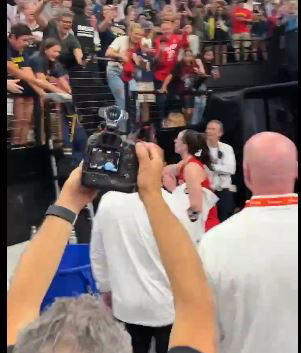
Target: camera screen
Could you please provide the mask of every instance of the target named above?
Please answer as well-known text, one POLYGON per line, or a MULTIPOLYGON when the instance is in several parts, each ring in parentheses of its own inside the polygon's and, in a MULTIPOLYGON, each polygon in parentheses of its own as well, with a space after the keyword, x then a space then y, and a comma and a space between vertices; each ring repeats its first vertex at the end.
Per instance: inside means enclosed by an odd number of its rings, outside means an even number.
POLYGON ((107 171, 115 173, 118 171, 119 162, 120 158, 120 152, 101 148, 93 148, 90 160, 90 168, 100 170, 107 171))

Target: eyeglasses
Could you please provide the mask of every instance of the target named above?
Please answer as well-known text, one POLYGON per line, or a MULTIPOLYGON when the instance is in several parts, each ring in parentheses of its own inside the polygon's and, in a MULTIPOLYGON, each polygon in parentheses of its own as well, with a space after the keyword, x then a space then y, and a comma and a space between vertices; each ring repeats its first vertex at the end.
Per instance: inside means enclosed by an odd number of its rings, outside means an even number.
POLYGON ((72 21, 67 21, 61 20, 62 23, 68 25, 72 25, 72 21))

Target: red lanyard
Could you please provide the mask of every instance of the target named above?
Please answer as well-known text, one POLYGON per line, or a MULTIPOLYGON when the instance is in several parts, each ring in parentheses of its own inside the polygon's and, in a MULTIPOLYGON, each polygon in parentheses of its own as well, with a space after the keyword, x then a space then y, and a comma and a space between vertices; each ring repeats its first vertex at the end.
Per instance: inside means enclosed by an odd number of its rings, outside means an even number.
POLYGON ((285 196, 285 197, 265 198, 259 198, 253 199, 246 201, 246 203, 245 207, 257 207, 272 206, 276 206, 291 205, 298 204, 298 196, 285 196))

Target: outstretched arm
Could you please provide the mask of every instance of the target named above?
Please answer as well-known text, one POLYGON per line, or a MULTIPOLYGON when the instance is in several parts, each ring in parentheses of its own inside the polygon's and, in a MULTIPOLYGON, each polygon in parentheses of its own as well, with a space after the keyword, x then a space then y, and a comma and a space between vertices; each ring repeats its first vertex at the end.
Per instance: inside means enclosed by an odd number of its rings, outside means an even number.
POLYGON ((161 194, 161 179, 163 164, 161 151, 157 145, 137 143, 136 148, 139 164, 138 185, 140 197, 145 206, 164 266, 168 275, 174 297, 175 313, 175 319, 169 343, 169 347, 184 346, 189 346, 204 353, 216 353, 214 315, 210 289, 207 283, 200 259, 187 232, 177 218, 173 215, 161 194))
MULTIPOLYGON (((39 231, 30 243, 23 255, 18 265, 7 296, 7 341, 8 345, 15 345, 18 332, 38 317, 42 301, 58 268, 72 229, 72 225, 67 221, 55 216, 47 216, 44 221, 39 231)), ((55 204, 66 208, 77 214, 87 203, 92 201, 98 192, 81 186, 81 172, 82 168, 78 166, 71 174, 64 186, 55 204)))

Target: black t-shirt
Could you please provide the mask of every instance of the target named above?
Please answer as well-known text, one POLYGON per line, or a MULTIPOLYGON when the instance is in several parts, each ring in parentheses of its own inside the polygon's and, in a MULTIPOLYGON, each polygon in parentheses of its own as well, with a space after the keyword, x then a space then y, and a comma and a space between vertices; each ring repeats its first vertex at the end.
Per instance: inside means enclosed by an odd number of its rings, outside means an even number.
POLYGON ((14 49, 13 49, 8 40, 7 45, 7 61, 10 61, 14 63, 14 65, 20 69, 24 67, 28 67, 29 57, 27 48, 22 52, 20 52, 14 49))
POLYGON ((80 44, 85 57, 90 54, 94 52, 94 28, 90 25, 90 21, 89 17, 83 14, 81 15, 75 15, 73 19, 73 24, 72 29, 74 34, 77 38, 80 44))
POLYGON ((185 346, 177 346, 179 347, 174 347, 169 350, 168 353, 203 353, 199 351, 189 347, 185 346))
POLYGON ((82 48, 79 42, 75 36, 69 33, 67 37, 61 41, 55 21, 51 20, 52 21, 49 21, 47 26, 44 30, 43 34, 43 38, 44 40, 48 38, 54 38, 58 40, 60 42, 62 50, 61 49, 61 54, 58 60, 62 63, 65 68, 69 69, 73 66, 76 65, 76 61, 74 57, 73 50, 78 48, 82 48))
MULTIPOLYGON (((29 57, 27 48, 22 52, 20 52, 12 48, 8 40, 7 45, 7 61, 9 61, 13 63, 16 67, 20 69, 25 67, 29 67, 29 57)), ((12 78, 13 77, 9 74, 8 73, 8 78, 12 78)))
POLYGON ((126 35, 126 27, 125 22, 121 21, 119 22, 113 22, 110 28, 103 32, 99 32, 99 36, 101 44, 100 57, 104 57, 106 51, 110 45, 115 39, 116 38, 123 35, 126 35))
POLYGON ((34 73, 44 73, 47 79, 51 76, 57 78, 59 78, 65 75, 65 71, 62 66, 59 62, 52 62, 50 61, 45 57, 38 52, 34 54, 29 58, 29 65, 32 69, 34 73))

